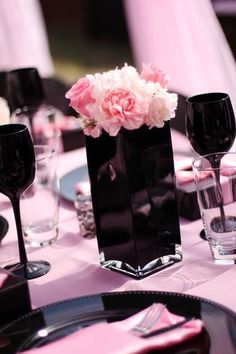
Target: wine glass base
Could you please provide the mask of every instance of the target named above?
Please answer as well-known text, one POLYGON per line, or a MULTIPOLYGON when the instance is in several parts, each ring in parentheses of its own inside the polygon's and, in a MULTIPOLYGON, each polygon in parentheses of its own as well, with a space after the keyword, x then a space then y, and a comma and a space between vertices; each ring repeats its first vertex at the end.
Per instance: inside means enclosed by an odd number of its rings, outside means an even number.
POLYGON ((27 279, 29 280, 32 279, 45 275, 49 271, 51 267, 50 263, 46 261, 38 260, 40 261, 28 261, 27 263, 23 264, 18 263, 12 265, 8 265, 4 267, 6 270, 10 270, 12 273, 27 279))

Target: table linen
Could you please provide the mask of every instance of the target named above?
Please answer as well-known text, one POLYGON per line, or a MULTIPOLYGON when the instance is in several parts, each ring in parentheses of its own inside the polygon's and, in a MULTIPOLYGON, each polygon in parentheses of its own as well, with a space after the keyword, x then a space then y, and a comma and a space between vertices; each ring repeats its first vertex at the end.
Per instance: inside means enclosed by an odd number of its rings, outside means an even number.
MULTIPOLYGON (((232 289, 236 283, 236 266, 215 265, 210 254, 208 244, 199 237, 199 232, 202 228, 201 219, 193 222, 181 219, 181 235, 183 251, 183 261, 142 280, 136 280, 121 274, 104 269, 100 266, 98 249, 96 239, 85 239, 80 236, 78 222, 73 203, 62 200, 60 205, 59 222, 59 233, 57 241, 49 246, 37 249, 26 248, 29 260, 43 259, 48 261, 53 266, 47 275, 29 281, 29 285, 32 307, 35 308, 58 301, 80 296, 104 292, 132 290, 147 290, 181 292, 200 296, 221 303, 236 312, 236 301, 232 289)), ((9 222, 9 230, 2 242, 0 249, 0 266, 14 262, 18 257, 16 232, 11 205, 7 198, 1 195, 0 212, 9 222)), ((59 166, 59 177, 76 168, 86 163, 86 155, 85 148, 60 154, 58 158, 59 166)), ((184 139, 182 144, 181 139, 177 139, 179 144, 174 144, 175 158, 176 164, 179 159, 180 147, 185 155, 188 148, 184 139)))

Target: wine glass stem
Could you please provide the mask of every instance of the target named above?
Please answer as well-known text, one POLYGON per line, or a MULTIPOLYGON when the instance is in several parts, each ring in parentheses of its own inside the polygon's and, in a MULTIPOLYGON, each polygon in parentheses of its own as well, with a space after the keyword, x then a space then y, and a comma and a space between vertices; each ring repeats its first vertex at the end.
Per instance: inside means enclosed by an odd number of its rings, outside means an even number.
POLYGON ((215 168, 215 174, 217 190, 218 193, 217 196, 220 212, 222 223, 223 230, 226 231, 226 221, 224 208, 223 203, 223 195, 221 186, 220 181, 220 169, 219 171, 220 165, 220 159, 213 159, 213 161, 210 161, 212 167, 215 168))
POLYGON ((20 202, 19 197, 15 196, 13 196, 11 201, 12 203, 15 219, 17 232, 18 238, 19 253, 20 261, 21 264, 26 264, 27 262, 27 258, 24 241, 23 236, 21 220, 20 213, 20 202))
POLYGON ((33 118, 34 114, 32 113, 33 114, 29 114, 29 122, 30 126, 31 134, 33 141, 36 141, 35 136, 33 121, 33 118))

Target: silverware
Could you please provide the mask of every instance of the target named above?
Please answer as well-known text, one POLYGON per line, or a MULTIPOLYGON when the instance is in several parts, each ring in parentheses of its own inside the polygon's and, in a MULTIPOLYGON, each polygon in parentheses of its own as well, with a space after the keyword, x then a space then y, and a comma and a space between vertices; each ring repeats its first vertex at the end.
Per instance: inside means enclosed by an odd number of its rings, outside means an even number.
POLYGON ((157 324, 160 319, 163 312, 166 307, 166 305, 159 303, 153 303, 147 310, 144 316, 139 323, 134 326, 129 332, 134 335, 139 336, 143 338, 148 338, 150 337, 159 335, 181 327, 186 323, 189 322, 194 319, 193 317, 189 317, 182 320, 176 323, 156 330, 152 330, 153 327, 157 324))
POLYGON ((144 316, 139 323, 134 326, 129 332, 132 334, 136 335, 141 336, 150 332, 153 327, 159 320, 166 306, 160 303, 153 303, 147 310, 144 316))

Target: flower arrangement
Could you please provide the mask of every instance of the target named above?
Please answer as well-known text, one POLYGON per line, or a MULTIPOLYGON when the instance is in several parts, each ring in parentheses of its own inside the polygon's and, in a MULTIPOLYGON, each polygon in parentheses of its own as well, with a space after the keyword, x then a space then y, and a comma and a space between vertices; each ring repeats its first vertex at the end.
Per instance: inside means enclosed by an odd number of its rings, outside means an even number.
POLYGON ((129 130, 137 129, 143 125, 147 125, 150 129, 154 127, 163 127, 166 121, 174 117, 177 104, 177 95, 173 93, 168 92, 167 86, 169 79, 164 73, 151 64, 143 64, 140 75, 134 67, 125 64, 122 68, 108 71, 101 74, 87 75, 79 80, 71 88, 65 96, 70 100, 70 105, 75 111, 79 113, 82 121, 82 126, 85 134, 96 138, 100 136, 103 130, 107 132, 110 136, 116 136, 122 127, 129 130))
POLYGON ((10 121, 10 112, 9 107, 6 100, 4 98, 0 97, 0 125, 9 123, 10 121))

